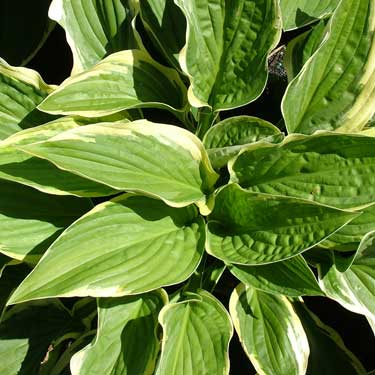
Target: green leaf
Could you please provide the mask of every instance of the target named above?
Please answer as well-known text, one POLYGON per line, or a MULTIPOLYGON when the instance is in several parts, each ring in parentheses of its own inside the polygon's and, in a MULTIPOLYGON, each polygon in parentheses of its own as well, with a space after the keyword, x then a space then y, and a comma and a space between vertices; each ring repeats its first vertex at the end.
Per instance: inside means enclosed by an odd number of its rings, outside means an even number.
POLYGON ((74 63, 73 70, 74 74, 86 70, 94 65, 111 53, 123 50, 137 48, 138 46, 136 39, 135 30, 133 29, 132 22, 137 12, 137 6, 135 1, 113 0, 108 1, 104 0, 87 0, 83 1, 71 0, 53 0, 49 10, 49 17, 57 22, 65 29, 67 40, 72 50, 74 63))
POLYGON ((71 319, 70 315, 57 300, 43 300, 19 305, 14 307, 8 311, 0 325, 0 373, 3 375, 33 375, 39 373, 40 364, 45 356, 48 348, 54 339, 63 334, 71 319))
POLYGON ((349 223, 345 226, 333 234, 320 245, 328 248, 332 248, 336 250, 345 251, 353 251, 357 249, 362 238, 369 232, 375 230, 375 204, 360 209, 361 215, 354 219, 349 223))
POLYGON ((267 67, 267 58, 269 53, 278 43, 281 33, 281 18, 279 13, 278 2, 274 0, 239 0, 231 1, 197 0, 191 1, 175 0, 183 11, 187 19, 188 28, 186 45, 180 55, 180 63, 183 70, 190 77, 189 101, 191 105, 196 107, 209 106, 215 111, 230 109, 244 105, 256 99, 262 92, 265 86, 268 74, 267 67))
POLYGON ((1 317, 5 306, 11 293, 15 290, 18 286, 31 270, 31 268, 25 264, 21 264, 11 265, 12 264, 3 266, 2 272, 0 275, 0 286, 1 284, 0 293, 0 320, 1 322, 1 317))
POLYGON ((251 116, 238 116, 226 119, 218 123, 214 126, 210 128, 204 137, 203 143, 206 148, 213 167, 218 169, 225 166, 230 159, 235 156, 247 145, 261 140, 265 140, 269 142, 280 141, 283 136, 279 129, 267 121, 251 116))
POLYGON ((5 138, 21 130, 35 126, 51 120, 51 116, 41 112, 36 109, 37 105, 53 90, 52 86, 46 85, 38 73, 30 69, 10 66, 4 61, 0 59, 0 97, 1 101, 0 110, 0 140, 5 138))
POLYGON ((299 133, 310 134, 317 130, 336 130, 342 132, 352 132, 361 130, 372 117, 375 111, 375 91, 374 87, 375 67, 375 24, 373 20, 375 15, 375 3, 371 0, 342 0, 333 15, 328 25, 328 33, 325 40, 306 64, 303 69, 289 85, 283 98, 282 109, 286 125, 289 133, 299 133))
POLYGON ((2 0, 0 6, 0 56, 6 60, 11 64, 16 65, 26 65, 35 55, 44 43, 55 24, 48 19, 47 14, 50 0, 40 0, 35 2, 25 1, 2 0))
POLYGON ((375 231, 367 234, 362 240, 353 263, 350 268, 344 272, 340 272, 335 264, 321 264, 318 266, 319 274, 319 282, 322 289, 326 295, 339 303, 345 308, 356 313, 365 315, 375 334, 375 231))
POLYGON ((330 327, 321 322, 319 318, 314 314, 301 302, 293 302, 293 307, 300 319, 307 336, 310 348, 310 353, 307 371, 307 374, 332 375, 332 374, 349 375, 357 374, 358 375, 363 375, 367 373, 363 366, 355 356, 345 345, 342 339, 337 332, 330 327))
POLYGON ((84 126, 63 133, 46 141, 18 147, 33 155, 49 160, 60 168, 109 186, 115 189, 146 193, 162 199, 168 204, 178 207, 196 203, 203 209, 206 205, 205 193, 210 193, 217 178, 217 174, 213 171, 203 146, 197 137, 185 130, 171 125, 157 124, 142 120, 129 123, 110 123, 84 126))
POLYGON ((178 61, 179 57, 179 53, 185 44, 186 24, 186 19, 179 7, 175 4, 173 0, 140 0, 140 16, 146 31, 150 38, 163 54, 167 61, 175 68, 179 70, 181 69, 178 61))
POLYGON ((244 284, 266 292, 271 293, 287 295, 292 297, 306 295, 322 295, 322 292, 313 273, 302 256, 298 255, 294 257, 280 262, 270 264, 253 266, 228 265, 229 271, 244 284))
POLYGON ((31 188, 4 180, 0 180, 0 226, 2 229, 0 232, 0 252, 14 259, 23 260, 34 263, 60 232, 75 220, 89 210, 92 206, 90 200, 67 196, 56 196, 44 194, 31 188))
POLYGON ((238 185, 230 184, 221 189, 216 197, 214 210, 208 218, 206 249, 210 254, 227 262, 248 265, 267 264, 290 258, 314 246, 358 215, 358 213, 354 213, 316 204, 308 201, 286 197, 252 193, 242 189, 238 185))
POLYGON ((316 21, 317 20, 329 16, 334 11, 338 4, 339 4, 340 0, 321 0, 317 1, 303 0, 280 0, 280 4, 282 16, 283 24, 283 29, 286 31, 302 27, 316 21))
POLYGON ((160 312, 159 321, 163 328, 162 352, 155 375, 174 374, 194 375, 198 374, 229 375, 229 358, 228 354, 229 342, 233 334, 233 330, 229 315, 223 305, 208 292, 203 290, 193 294, 187 301, 167 304, 160 312))
POLYGON ((241 284, 232 292, 229 308, 233 323, 245 352, 259 374, 276 375, 300 375, 306 373, 309 353, 309 344, 301 323, 292 306, 286 297, 263 292, 241 284))
POLYGON ((134 375, 132 374, 152 375, 160 346, 158 337, 156 335, 156 327, 158 323, 158 314, 160 310, 167 301, 167 294, 162 290, 138 296, 129 296, 118 298, 99 298, 98 303, 98 329, 96 337, 93 342, 77 353, 72 357, 70 367, 73 375, 109 374, 134 375))
POLYGON ((287 72, 288 80, 290 82, 296 77, 308 60, 311 57, 321 44, 325 35, 327 29, 325 20, 323 20, 309 30, 299 35, 288 43, 284 56, 283 63, 287 72))
POLYGON ((95 117, 109 115, 124 110, 134 108, 154 107, 180 111, 184 111, 187 104, 186 99, 186 88, 175 70, 161 65, 150 58, 145 52, 138 50, 127 50, 112 54, 90 69, 78 75, 70 77, 40 104, 38 108, 42 111, 54 114, 72 114, 87 117, 95 117))
POLYGON ((161 201, 145 197, 128 194, 100 204, 69 227, 49 249, 33 271, 18 288, 9 303, 16 303, 32 299, 53 296, 84 296, 111 297, 142 293, 164 286, 180 283, 188 278, 198 266, 204 248, 204 222, 194 206, 178 209, 169 207, 161 201))
POLYGON ((19 183, 29 186, 46 193, 58 195, 64 195, 68 194, 87 197, 103 196, 116 193, 116 190, 60 169, 46 160, 34 157, 16 148, 20 146, 47 140, 60 133, 67 130, 77 128, 81 124, 78 120, 67 117, 43 125, 17 132, 0 143, 0 178, 19 183))
POLYGON ((375 192, 372 178, 375 159, 375 138, 356 135, 340 135, 333 133, 323 133, 312 136, 295 135, 287 137, 281 145, 258 145, 249 148, 238 156, 229 166, 231 174, 231 181, 239 184, 250 191, 263 193, 298 197, 341 208, 352 208, 372 204, 375 200, 375 192))

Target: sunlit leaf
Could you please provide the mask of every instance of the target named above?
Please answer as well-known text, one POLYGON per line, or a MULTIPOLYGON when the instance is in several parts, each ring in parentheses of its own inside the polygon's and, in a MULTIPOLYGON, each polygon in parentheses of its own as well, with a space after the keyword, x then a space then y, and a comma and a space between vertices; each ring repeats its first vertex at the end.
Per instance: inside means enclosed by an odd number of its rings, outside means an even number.
POLYGON ((161 201, 150 198, 128 194, 100 204, 73 224, 52 245, 32 272, 14 293, 10 303, 52 296, 84 296, 113 297, 146 292, 160 287, 178 283, 187 279, 197 267, 203 251, 204 241, 204 223, 194 206, 178 209, 167 206, 161 201))
POLYGON ((218 300, 209 293, 203 290, 195 294, 191 294, 188 300, 181 302, 168 304, 162 310, 159 316, 159 321, 163 328, 163 337, 161 357, 155 375, 174 374, 194 375, 198 374, 229 375, 229 367, 228 346, 233 333, 233 329, 228 313, 218 300))

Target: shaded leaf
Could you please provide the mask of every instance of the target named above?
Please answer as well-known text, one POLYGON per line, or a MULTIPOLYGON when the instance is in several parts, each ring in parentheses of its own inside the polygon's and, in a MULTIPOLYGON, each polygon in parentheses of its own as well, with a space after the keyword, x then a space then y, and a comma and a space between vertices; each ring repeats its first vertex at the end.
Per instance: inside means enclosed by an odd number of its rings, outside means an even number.
POLYGON ((363 366, 355 356, 345 345, 342 339, 337 332, 330 327, 326 325, 301 302, 294 301, 293 306, 302 324, 307 336, 310 348, 310 353, 307 371, 307 374, 332 375, 332 374, 349 375, 355 374, 359 375, 368 374, 363 366))
POLYGON ((264 264, 271 263, 290 258, 314 246, 358 215, 359 214, 340 210, 303 200, 286 197, 252 193, 242 189, 237 184, 230 184, 220 190, 216 198, 214 210, 208 218, 206 249, 210 254, 227 262, 248 265, 264 264))
POLYGON ((270 264, 253 266, 232 265, 228 265, 230 272, 240 280, 244 284, 269 293, 281 294, 291 296, 314 295, 321 295, 323 294, 313 273, 302 256, 298 255, 294 257, 280 262, 270 264))
POLYGON ((167 302, 167 294, 163 291, 155 291, 138 296, 129 296, 118 298, 99 298, 98 303, 98 329, 96 337, 93 342, 77 353, 72 357, 70 367, 73 375, 81 375, 97 373, 104 374, 114 374, 131 375, 136 374, 149 375, 153 374, 156 358, 160 348, 159 340, 156 334, 156 328, 158 321, 158 314, 163 305, 167 302))
POLYGON ((54 339, 65 333, 71 319, 70 315, 57 300, 43 300, 19 305, 9 310, 0 325, 0 373, 3 375, 38 375, 40 364, 47 352, 47 349, 54 339))
POLYGON ((65 228, 78 218, 89 210, 93 206, 89 200, 67 196, 56 196, 44 194, 31 188, 4 180, 0 180, 0 225, 2 229, 0 232, 0 252, 14 259, 21 260, 25 260, 33 263, 37 261, 46 249, 61 232, 65 228))
POLYGON ((340 0, 321 0, 317 1, 301 0, 280 0, 280 4, 282 16, 283 24, 283 29, 286 31, 302 27, 315 21, 322 18, 329 16, 335 9, 339 3, 340 0))
POLYGON ((49 20, 47 14, 50 0, 40 0, 35 2, 27 1, 2 0, 0 4, 0 56, 13 65, 26 65, 35 55, 44 43, 55 24, 49 20))
POLYGON ((179 70, 181 69, 179 63, 179 53, 185 43, 186 25, 186 19, 182 12, 174 2, 173 0, 140 0, 140 16, 146 31, 154 43, 160 50, 168 62, 174 67, 179 70))

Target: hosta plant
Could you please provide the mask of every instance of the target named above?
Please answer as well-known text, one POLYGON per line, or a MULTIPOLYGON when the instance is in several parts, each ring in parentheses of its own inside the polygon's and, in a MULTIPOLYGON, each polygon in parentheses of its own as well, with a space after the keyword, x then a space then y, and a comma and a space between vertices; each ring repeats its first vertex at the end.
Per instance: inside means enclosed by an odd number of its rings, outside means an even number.
MULTIPOLYGON (((41 1, 41 9, 29 9, 24 24, 33 31, 28 39, 18 40, 9 19, 18 19, 22 2, 13 0, 1 15, 0 108, 0 374, 87 375, 228 375, 250 373, 229 357, 229 343, 238 341, 258 375, 344 375, 369 374, 372 369, 349 350, 339 334, 321 321, 305 302, 316 298, 323 302, 332 299, 348 310, 367 318, 369 332, 375 332, 375 139, 373 116, 375 112, 375 4, 373 0, 84 0, 41 1), (63 28, 74 59, 71 76, 58 86, 45 83, 37 72, 21 65, 29 62, 56 23, 63 28), (261 118, 260 105, 276 119, 273 124, 261 118), (44 21, 35 23, 32 12, 44 21)), ((370 334, 367 342, 360 345, 375 346, 370 334)))

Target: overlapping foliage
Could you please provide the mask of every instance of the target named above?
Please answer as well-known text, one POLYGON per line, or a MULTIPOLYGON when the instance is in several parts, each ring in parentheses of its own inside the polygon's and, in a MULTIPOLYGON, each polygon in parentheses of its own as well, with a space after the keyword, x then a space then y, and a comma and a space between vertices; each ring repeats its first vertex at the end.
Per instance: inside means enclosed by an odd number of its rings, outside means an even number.
POLYGON ((304 297, 317 296, 331 298, 352 312, 364 315, 375 333, 375 134, 372 127, 375 110, 375 4, 373 0, 220 0, 140 0, 52 0, 47 18, 27 45, 21 46, 1 37, 0 84, 0 374, 5 375, 115 374, 120 375, 228 375, 230 370, 229 345, 235 331, 246 354, 259 375, 349 375, 369 373, 334 330, 321 322, 304 304, 304 297), (250 114, 231 117, 229 110, 243 106, 261 97, 269 80, 268 60, 280 50, 282 33, 292 29, 301 31, 286 45, 285 64, 289 81, 281 103, 283 117, 276 125, 250 114), (60 86, 47 85, 35 70, 16 66, 29 61, 53 26, 56 20, 65 30, 74 61, 72 74, 60 86), (159 111, 159 121, 155 123, 151 109, 159 111), (226 294, 229 282, 239 285, 226 294))

